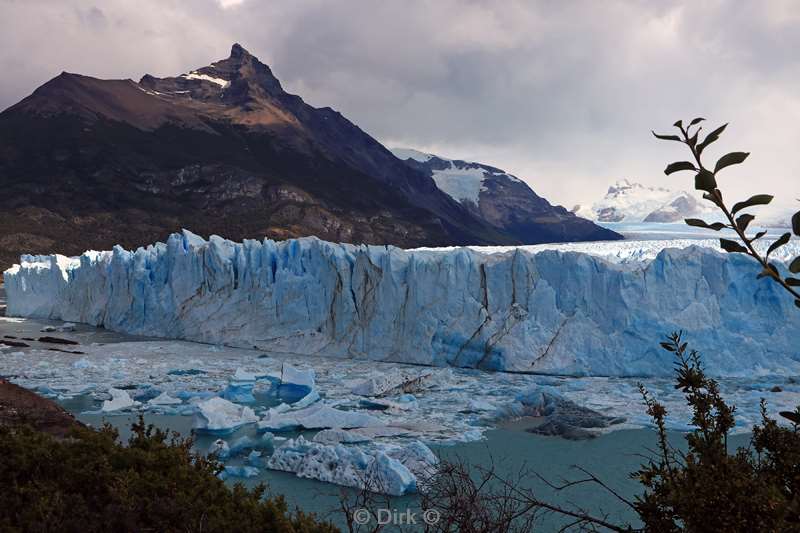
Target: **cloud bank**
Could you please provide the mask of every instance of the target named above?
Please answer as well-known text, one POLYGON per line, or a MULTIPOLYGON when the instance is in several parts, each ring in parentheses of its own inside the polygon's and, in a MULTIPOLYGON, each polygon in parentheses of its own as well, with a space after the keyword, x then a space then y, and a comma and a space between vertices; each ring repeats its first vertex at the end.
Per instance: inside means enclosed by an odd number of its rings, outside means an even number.
POLYGON ((711 159, 727 151, 744 150, 753 152, 745 166, 727 170, 722 184, 733 195, 774 191, 792 199, 800 195, 800 48, 800 4, 791 0, 682 2, 584 1, 555 2, 452 0, 392 2, 349 1, 161 0, 86 2, 74 0, 0 0, 0 107, 5 109, 63 70, 102 77, 138 79, 142 74, 166 75, 185 72, 226 56, 232 42, 239 42, 269 65, 287 88, 315 106, 331 106, 388 145, 413 147, 457 158, 471 158, 499 166, 525 179, 537 192, 563 205, 596 200, 615 179, 627 178, 674 188, 691 188, 691 175, 664 176, 661 171, 669 161, 686 158, 679 146, 654 140, 649 130, 668 131, 677 118, 707 117, 712 124, 731 122, 728 133, 708 153, 711 159))

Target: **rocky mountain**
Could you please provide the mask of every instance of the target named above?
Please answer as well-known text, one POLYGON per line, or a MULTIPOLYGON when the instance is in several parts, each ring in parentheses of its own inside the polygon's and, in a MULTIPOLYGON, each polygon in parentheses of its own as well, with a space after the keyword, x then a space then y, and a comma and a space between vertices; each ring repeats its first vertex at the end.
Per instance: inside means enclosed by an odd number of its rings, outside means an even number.
POLYGON ((572 213, 600 222, 643 222, 664 223, 679 222, 688 217, 706 216, 713 214, 713 210, 696 193, 684 191, 675 191, 659 187, 651 187, 623 179, 610 186, 604 198, 589 207, 580 205, 573 206, 572 213))
POLYGON ((380 243, 402 246, 517 243, 517 237, 490 224, 440 190, 429 176, 404 164, 370 136, 331 108, 315 108, 284 90, 269 68, 237 44, 226 59, 175 77, 162 78, 146 75, 139 80, 104 80, 64 72, 0 115, 0 271, 23 252, 77 254, 88 248, 103 249, 118 243, 131 248, 157 240, 185 226, 202 235, 216 233, 232 239, 313 235, 330 241, 380 243))
POLYGON ((554 206, 538 195, 522 180, 500 169, 484 164, 460 160, 453 160, 411 149, 395 148, 391 151, 412 168, 432 178, 438 188, 457 201, 476 216, 517 239, 522 243, 527 244, 574 240, 616 240, 620 236, 585 219, 577 216, 560 206, 554 206))

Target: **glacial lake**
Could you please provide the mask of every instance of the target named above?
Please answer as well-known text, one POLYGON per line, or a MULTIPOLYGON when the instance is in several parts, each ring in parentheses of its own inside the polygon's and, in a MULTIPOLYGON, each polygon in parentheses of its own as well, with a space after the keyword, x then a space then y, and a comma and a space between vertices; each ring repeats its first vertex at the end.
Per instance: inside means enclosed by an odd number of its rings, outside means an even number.
MULTIPOLYGON (((499 474, 511 478, 523 470, 535 472, 553 483, 584 477, 575 467, 581 467, 593 473, 624 497, 632 500, 641 492, 639 484, 628 476, 642 464, 642 455, 649 456, 656 445, 656 433, 650 429, 636 429, 615 431, 592 439, 576 441, 530 434, 521 427, 514 429, 499 429, 486 431, 484 440, 447 446, 430 446, 440 458, 485 467, 494 464, 499 474)), ((338 508, 342 494, 354 495, 352 490, 308 479, 299 478, 290 473, 263 469, 258 477, 247 479, 231 478, 226 481, 230 484, 240 482, 246 486, 254 486, 260 483, 268 484, 268 493, 284 495, 290 507, 314 513, 343 527, 342 518, 338 508)), ((565 505, 572 502, 598 514, 607 514, 611 522, 633 521, 636 517, 628 507, 600 488, 592 485, 576 486, 560 494, 533 476, 528 476, 523 485, 534 489, 537 495, 548 501, 565 505)), ((72 408, 79 420, 96 427, 107 421, 119 430, 121 439, 126 440, 130 434, 130 425, 138 419, 136 415, 108 416, 82 413, 83 405, 67 402, 65 407, 72 408)), ((191 435, 191 417, 171 415, 145 415, 146 421, 164 429, 175 431, 184 436, 191 435)), ((418 509, 419 503, 415 496, 390 498, 388 506, 401 512, 407 508, 418 509)), ((684 432, 670 431, 670 443, 678 449, 685 449, 684 432)), ((541 524, 546 532, 562 522, 557 516, 543 514, 541 524)), ((736 434, 728 442, 731 449, 747 445, 750 434, 736 434)), ((206 450, 217 436, 198 435, 196 441, 197 450, 206 450)), ((255 429, 244 428, 227 438, 232 440, 245 435, 254 435, 255 429)), ((240 460, 226 464, 235 464, 244 462, 240 460)))

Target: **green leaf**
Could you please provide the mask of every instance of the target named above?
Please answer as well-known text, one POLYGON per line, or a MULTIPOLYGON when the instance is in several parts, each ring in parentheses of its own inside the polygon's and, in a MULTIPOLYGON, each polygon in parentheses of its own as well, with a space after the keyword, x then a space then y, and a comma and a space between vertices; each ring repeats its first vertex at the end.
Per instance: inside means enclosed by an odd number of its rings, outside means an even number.
POLYGON ((731 253, 747 253, 747 249, 740 244, 734 241, 726 239, 720 239, 720 245, 726 252, 731 253))
POLYGON ((663 140, 677 141, 681 141, 680 137, 676 135, 661 135, 657 134, 653 131, 650 132, 657 138, 663 140))
POLYGON ((703 118, 696 118, 692 120, 689 125, 692 126, 700 122, 706 120, 703 118))
POLYGON ((678 120, 672 125, 678 128, 682 129, 682 120, 678 120))
POLYGON ((788 243, 791 237, 791 233, 785 233, 769 246, 767 253, 767 258, 774 251, 784 245, 788 243))
POLYGON ((699 227, 713 230, 718 231, 724 228, 726 225, 720 222, 716 222, 712 224, 709 224, 704 221, 700 219, 685 219, 684 221, 687 225, 695 227, 699 227))
POLYGON ((705 138, 697 147, 698 154, 701 154, 704 149, 719 138, 720 134, 724 131, 728 124, 727 123, 722 126, 714 130, 705 137, 705 138))
POLYGON ((792 220, 792 225, 793 231, 795 235, 800 236, 800 211, 799 211, 793 215, 792 220))
POLYGON ((789 266, 789 271, 795 274, 800 274, 800 255, 793 260, 789 266))
POLYGON ((785 279, 786 284, 793 287, 800 287, 800 279, 790 277, 785 279))
POLYGON ((717 161, 714 172, 715 174, 724 168, 733 165, 742 163, 750 154, 746 152, 733 152, 727 154, 723 156, 717 161))
POLYGON ((687 170, 696 170, 694 164, 688 161, 682 161, 669 164, 666 168, 664 172, 667 176, 675 172, 687 170))
POLYGON ((696 174, 695 179, 695 189, 705 191, 711 193, 717 186, 714 174, 704 169, 696 174))
POLYGON ((719 207, 719 203, 714 195, 710 193, 703 193, 703 198, 713 203, 719 207))
POLYGON ((772 195, 760 194, 762 195, 755 195, 745 201, 736 203, 733 207, 732 214, 735 214, 742 209, 753 206, 758 205, 767 205, 772 201, 773 197, 772 195))
POLYGON ((750 214, 743 214, 736 219, 736 226, 741 232, 745 232, 750 223, 755 219, 755 216, 750 214))
POLYGON ((795 304, 799 309, 800 307, 800 299, 796 300, 795 299, 795 304))
POLYGON ((760 231, 750 240, 753 241, 757 240, 761 238, 767 234, 767 231, 760 231))

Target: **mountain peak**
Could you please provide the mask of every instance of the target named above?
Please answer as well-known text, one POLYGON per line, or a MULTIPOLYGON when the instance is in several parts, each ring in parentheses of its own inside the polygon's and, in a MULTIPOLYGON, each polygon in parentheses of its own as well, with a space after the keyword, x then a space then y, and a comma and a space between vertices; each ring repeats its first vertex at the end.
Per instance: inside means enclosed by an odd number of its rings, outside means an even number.
POLYGON ((231 52, 230 53, 229 58, 233 59, 236 58, 246 58, 244 57, 253 58, 252 54, 238 43, 234 43, 231 48, 231 52))
POLYGON ((202 72, 207 69, 212 70, 221 75, 225 79, 233 81, 239 80, 239 84, 249 82, 259 86, 269 93, 274 95, 284 93, 279 81, 274 75, 270 68, 238 43, 234 43, 228 58, 215 62, 210 66, 198 70, 202 72))

